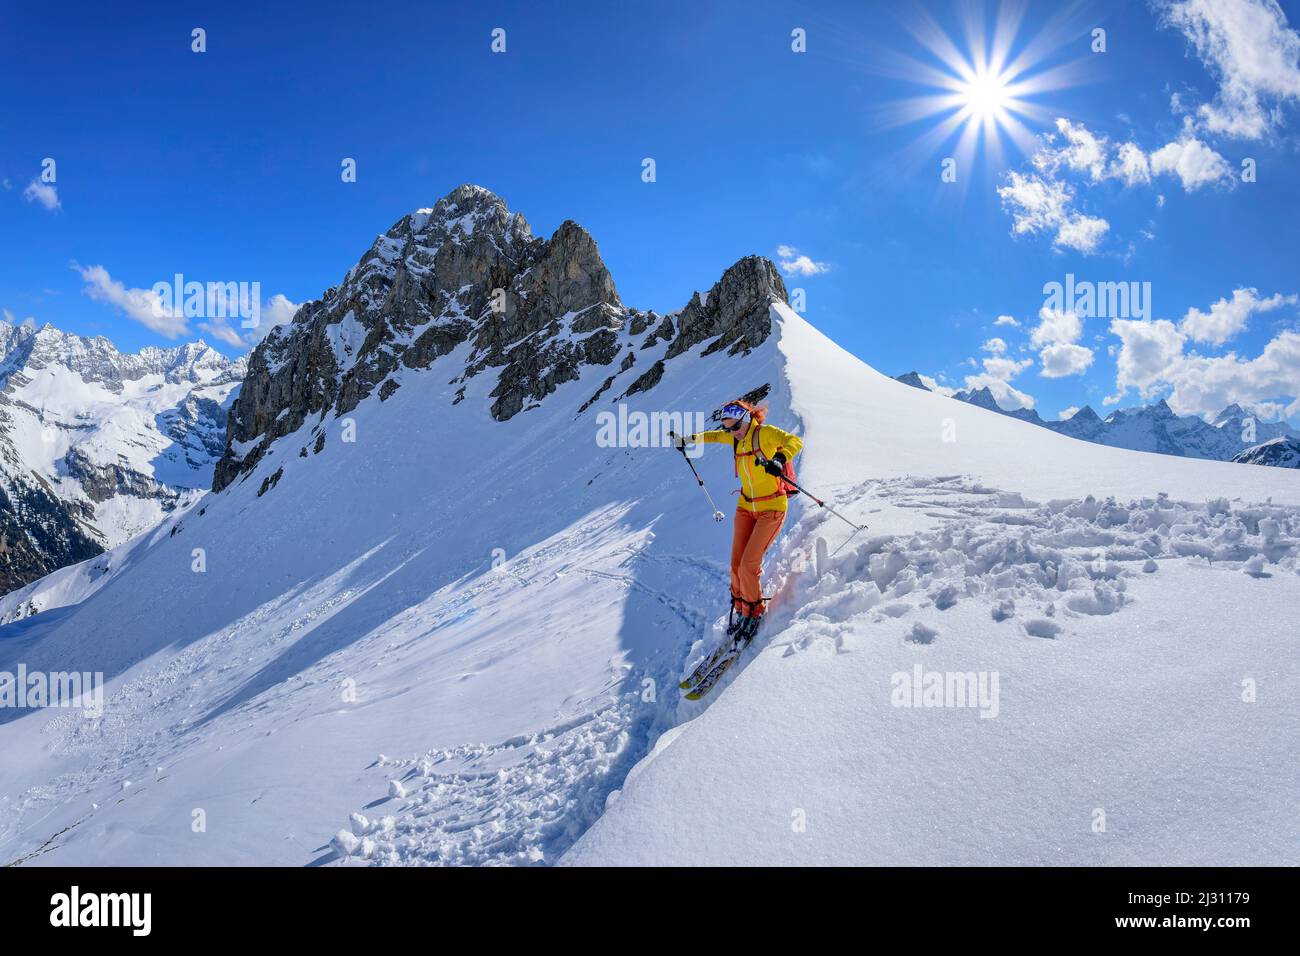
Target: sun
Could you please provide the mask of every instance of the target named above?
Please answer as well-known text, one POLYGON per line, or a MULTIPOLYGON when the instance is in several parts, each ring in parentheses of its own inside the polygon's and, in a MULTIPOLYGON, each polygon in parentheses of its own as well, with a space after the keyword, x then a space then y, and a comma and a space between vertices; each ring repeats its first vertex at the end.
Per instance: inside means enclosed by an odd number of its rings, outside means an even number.
POLYGON ((975 75, 969 82, 962 82, 957 94, 964 99, 964 108, 970 110, 972 114, 982 120, 991 117, 1005 123, 1004 112, 1013 101, 1007 92, 1009 83, 1007 78, 989 73, 975 75))
POLYGON ((1026 38, 1019 35, 1024 4, 1009 2, 997 6, 995 23, 988 23, 981 4, 969 3, 959 7, 965 13, 961 39, 953 39, 922 7, 902 24, 920 44, 922 57, 895 51, 888 71, 909 83, 928 88, 923 94, 884 105, 885 125, 926 124, 907 151, 955 156, 960 167, 969 170, 980 159, 993 171, 1003 166, 1005 147, 1030 156, 1038 145, 1038 133, 1050 127, 1055 114, 1041 101, 1044 94, 1090 81, 1083 57, 1060 63, 1062 54, 1078 48, 1079 22, 1069 11, 1050 18, 1036 34, 1026 38))

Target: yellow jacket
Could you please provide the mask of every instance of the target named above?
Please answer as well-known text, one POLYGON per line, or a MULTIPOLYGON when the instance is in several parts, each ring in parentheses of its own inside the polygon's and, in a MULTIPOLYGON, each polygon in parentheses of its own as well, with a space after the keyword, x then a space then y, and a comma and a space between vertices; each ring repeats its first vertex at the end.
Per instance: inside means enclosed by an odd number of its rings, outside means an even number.
MULTIPOLYGON (((752 431, 755 426, 751 421, 743 436, 739 437, 722 430, 708 430, 685 437, 688 442, 734 444, 733 451, 736 475, 741 479, 741 496, 736 509, 754 513, 768 511, 786 511, 788 506, 787 496, 779 492, 779 480, 756 464, 752 451, 753 445, 752 431)), ((764 459, 772 459, 779 451, 790 462, 802 449, 802 439, 770 424, 763 424, 759 433, 759 448, 764 459)))

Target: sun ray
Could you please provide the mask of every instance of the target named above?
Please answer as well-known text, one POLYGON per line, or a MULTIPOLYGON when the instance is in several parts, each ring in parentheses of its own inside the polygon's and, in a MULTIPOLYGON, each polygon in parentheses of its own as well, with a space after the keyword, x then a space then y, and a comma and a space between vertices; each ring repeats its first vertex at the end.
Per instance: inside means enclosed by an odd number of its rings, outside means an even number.
POLYGON ((1077 4, 1066 4, 1034 35, 1023 41, 1019 35, 1026 11, 1024 0, 1006 0, 998 5, 991 26, 983 4, 963 3, 958 23, 963 50, 927 10, 918 10, 902 24, 928 55, 923 61, 898 52, 891 59, 908 74, 906 79, 932 91, 891 104, 889 126, 931 123, 912 145, 934 151, 949 146, 961 166, 969 170, 980 155, 995 168, 1002 168, 1007 146, 1025 155, 1035 150, 1036 134, 1031 127, 1050 128, 1055 115, 1035 99, 1045 93, 1073 86, 1089 79, 1080 60, 1054 65, 1046 63, 1068 39, 1080 35, 1077 4))

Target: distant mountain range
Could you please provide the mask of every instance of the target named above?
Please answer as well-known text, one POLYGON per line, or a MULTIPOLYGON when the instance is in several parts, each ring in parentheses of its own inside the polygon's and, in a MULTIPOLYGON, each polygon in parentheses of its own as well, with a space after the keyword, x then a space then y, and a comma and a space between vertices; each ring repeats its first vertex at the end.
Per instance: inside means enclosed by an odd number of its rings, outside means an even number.
MULTIPOLYGON (((1262 422, 1239 404, 1229 405, 1208 422, 1198 415, 1177 415, 1163 399, 1153 404, 1115 411, 1103 419, 1089 406, 1084 406, 1067 419, 1059 421, 1045 420, 1033 409, 1002 409, 988 387, 953 393, 952 398, 1037 425, 1074 438, 1109 446, 1193 458, 1293 467, 1300 467, 1300 432, 1284 422, 1262 422)), ((913 371, 895 377, 900 382, 927 391, 931 390, 917 372, 913 371)))
POLYGON ((214 465, 224 451, 227 407, 244 374, 246 359, 230 360, 200 341, 171 348, 149 347, 133 354, 119 352, 109 339, 68 334, 48 324, 0 322, 0 594, 9 591, 67 564, 92 557, 155 525, 168 512, 193 500, 211 486, 214 465))

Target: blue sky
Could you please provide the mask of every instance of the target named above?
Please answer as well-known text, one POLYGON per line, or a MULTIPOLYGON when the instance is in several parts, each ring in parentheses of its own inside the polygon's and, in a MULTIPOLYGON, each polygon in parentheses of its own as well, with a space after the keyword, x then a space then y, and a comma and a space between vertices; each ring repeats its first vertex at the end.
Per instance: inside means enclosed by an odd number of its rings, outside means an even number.
POLYGON ((321 4, 289 10, 226 4, 0 6, 0 223, 0 309, 83 334, 105 334, 125 350, 204 337, 231 355, 241 349, 198 318, 152 327, 139 320, 138 293, 179 272, 196 281, 259 282, 268 309, 319 297, 393 221, 468 181, 493 189, 545 236, 570 217, 592 232, 627 304, 664 311, 678 308, 741 256, 760 252, 786 264, 787 285, 805 290, 809 320, 887 374, 915 369, 951 387, 989 384, 1006 406, 1031 403, 1047 418, 1086 402, 1101 410, 1166 396, 1178 412, 1212 412, 1232 400, 1300 421, 1300 287, 1295 224, 1300 205, 1300 41, 1295 4, 1260 0, 1052 3, 787 3, 321 4), (1079 281, 1151 283, 1150 313, 1127 317, 1045 312, 1044 285, 1072 273, 1079 281), (936 84, 999 48, 1015 77, 990 68, 956 91, 936 84), (973 145, 939 124, 965 106, 990 119, 973 145), (341 181, 342 158, 356 158, 357 182, 341 181), (206 30, 207 52, 191 52, 193 28, 206 30), (506 53, 490 51, 495 27, 506 30, 506 53), (944 159, 956 158, 956 182, 941 181, 944 159), (655 159, 656 182, 642 182, 643 158, 655 159), (792 51, 793 29, 806 30, 806 53, 792 51), (55 182, 41 182, 43 159, 55 159, 55 182), (1242 182, 1244 159, 1254 160, 1255 182, 1242 182))

